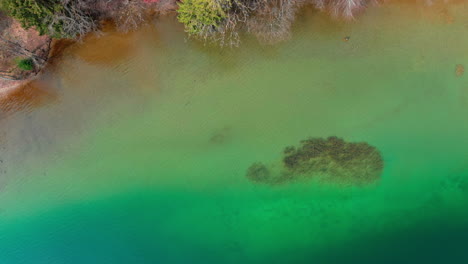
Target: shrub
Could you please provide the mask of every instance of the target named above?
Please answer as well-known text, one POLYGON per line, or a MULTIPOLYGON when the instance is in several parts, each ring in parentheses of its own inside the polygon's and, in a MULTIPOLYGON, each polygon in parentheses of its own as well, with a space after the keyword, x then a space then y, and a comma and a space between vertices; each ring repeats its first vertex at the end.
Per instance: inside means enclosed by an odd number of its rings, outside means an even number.
POLYGON ((19 59, 16 61, 18 68, 19 68, 26 71, 30 71, 34 69, 34 63, 32 59, 30 58, 26 58, 28 59, 19 59))
POLYGON ((185 0, 179 4, 178 15, 178 20, 185 25, 185 30, 190 35, 201 36, 210 34, 216 32, 221 23, 228 16, 227 12, 231 5, 230 0, 185 0))

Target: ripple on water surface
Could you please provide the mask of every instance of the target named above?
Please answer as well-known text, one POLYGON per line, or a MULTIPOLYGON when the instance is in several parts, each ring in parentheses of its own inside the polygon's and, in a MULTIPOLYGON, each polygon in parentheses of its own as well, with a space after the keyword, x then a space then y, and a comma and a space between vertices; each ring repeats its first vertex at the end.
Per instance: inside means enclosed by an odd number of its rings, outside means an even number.
MULTIPOLYGON (((261 46, 247 37, 240 49, 222 50, 186 41, 183 29, 170 18, 163 18, 152 26, 125 36, 110 31, 100 38, 91 37, 83 43, 64 48, 63 55, 38 81, 13 93, 0 103, 0 195, 0 258, 3 263, 240 263, 302 263, 313 259, 320 263, 380 263, 444 260, 461 263, 468 258, 463 247, 467 242, 466 204, 468 172, 466 150, 468 143, 468 78, 462 69, 468 64, 468 36, 465 21, 468 5, 462 1, 449 7, 419 8, 405 2, 373 7, 354 22, 345 24, 310 10, 296 22, 291 41, 272 47, 261 46), (291 170, 302 177, 283 184, 259 184, 245 176, 248 169, 255 162, 264 162, 271 171, 291 170), (362 171, 373 184, 353 184, 325 180, 344 175, 361 176, 362 171), (325 181, 302 180, 310 175, 324 174, 325 181), (283 154, 281 149, 305 139, 303 143, 283 154)), ((260 168, 258 177, 268 178, 260 168)))

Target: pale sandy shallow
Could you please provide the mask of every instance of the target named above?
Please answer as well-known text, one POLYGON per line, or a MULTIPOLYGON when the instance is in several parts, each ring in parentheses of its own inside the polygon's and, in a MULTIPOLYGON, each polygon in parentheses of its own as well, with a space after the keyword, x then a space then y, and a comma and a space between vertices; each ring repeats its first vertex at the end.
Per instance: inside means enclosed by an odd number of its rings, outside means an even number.
POLYGON ((0 87, 2 87, 0 90, 0 96, 4 97, 7 96, 8 96, 9 92, 10 92, 25 83, 25 81, 16 81, 0 80, 0 87))

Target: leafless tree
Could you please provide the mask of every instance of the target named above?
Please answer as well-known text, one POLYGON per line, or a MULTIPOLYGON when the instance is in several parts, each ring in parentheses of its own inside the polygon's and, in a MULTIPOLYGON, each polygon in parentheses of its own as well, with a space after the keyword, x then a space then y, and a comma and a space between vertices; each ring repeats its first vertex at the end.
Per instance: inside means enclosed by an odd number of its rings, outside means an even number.
POLYGON ((266 44, 273 44, 289 38, 291 33, 291 28, 299 8, 307 4, 311 4, 321 10, 326 11, 335 17, 340 17, 349 19, 353 19, 356 13, 365 9, 369 4, 379 2, 379 0, 234 0, 232 9, 229 12, 228 17, 222 27, 218 31, 224 34, 222 40, 229 39, 235 39, 234 43, 239 44, 238 29, 245 28, 249 32, 256 36, 260 41, 266 44), (244 23, 245 27, 239 25, 244 23))
POLYGON ((71 38, 81 37, 88 33, 97 29, 97 25, 94 18, 83 8, 84 4, 84 0, 60 0, 63 7, 63 9, 59 12, 45 18, 44 24, 45 22, 49 27, 49 31, 53 34, 55 33, 64 35, 71 38), (54 25, 61 25, 63 32, 54 32, 54 25))
POLYGON ((297 12, 299 8, 304 2, 300 0, 261 0, 255 9, 253 15, 249 17, 248 22, 247 20, 248 31, 252 33, 262 42, 268 44, 273 44, 289 38, 291 33, 291 27, 294 21, 297 12))
POLYGON ((297 4, 303 0, 232 0, 227 10, 227 16, 217 28, 208 27, 207 30, 203 30, 197 37, 205 41, 212 41, 222 46, 238 46, 240 43, 240 32, 244 30, 254 34, 261 42, 268 43, 274 43, 283 40, 289 36, 289 31, 297 9, 297 4))
POLYGON ((330 12, 334 17, 343 17, 349 19, 354 18, 355 13, 364 10, 369 4, 375 2, 379 2, 376 0, 312 0, 312 4, 317 8, 321 10, 330 12))
POLYGON ((140 0, 123 0, 118 8, 116 13, 114 17, 114 21, 118 30, 123 32, 127 32, 138 29, 146 20, 146 8, 147 4, 140 0))

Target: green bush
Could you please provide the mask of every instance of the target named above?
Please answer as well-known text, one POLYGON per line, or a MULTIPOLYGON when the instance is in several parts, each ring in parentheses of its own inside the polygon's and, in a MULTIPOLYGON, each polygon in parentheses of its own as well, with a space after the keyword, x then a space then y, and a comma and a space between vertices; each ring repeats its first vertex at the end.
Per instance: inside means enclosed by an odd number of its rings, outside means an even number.
POLYGON ((201 35, 216 31, 220 24, 227 16, 227 12, 231 6, 231 0, 185 0, 179 4, 178 15, 178 20, 185 25, 185 31, 191 35, 201 35))
POLYGON ((34 69, 34 63, 32 59, 28 58, 26 59, 19 59, 16 61, 18 68, 19 68, 26 71, 30 71, 34 69))
POLYGON ((41 35, 46 34, 59 38, 65 36, 63 29, 63 24, 59 23, 55 23, 49 28, 50 23, 47 23, 54 15, 62 11, 63 7, 58 0, 1 0, 1 8, 21 23, 23 27, 27 29, 33 27, 35 27, 41 35))

